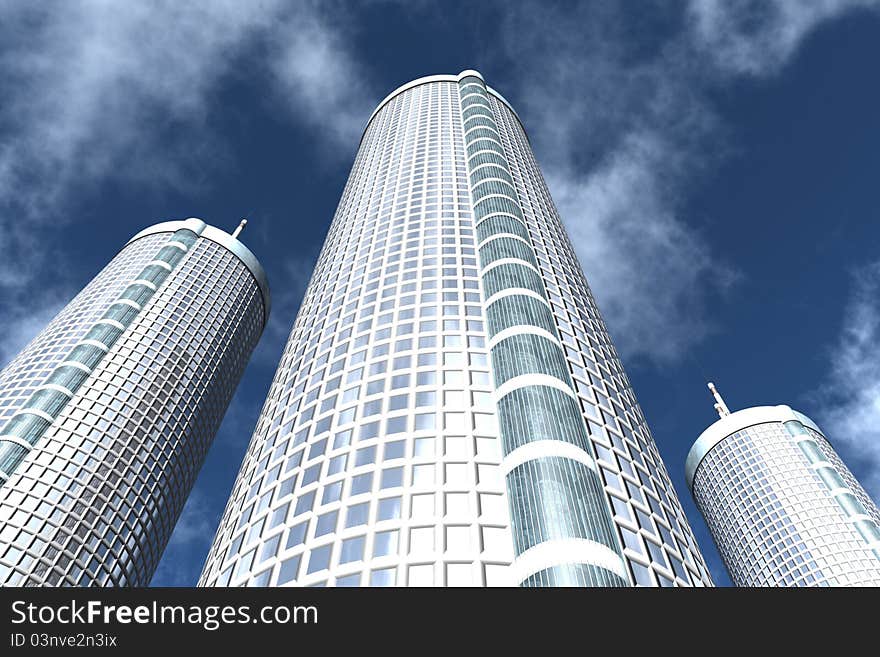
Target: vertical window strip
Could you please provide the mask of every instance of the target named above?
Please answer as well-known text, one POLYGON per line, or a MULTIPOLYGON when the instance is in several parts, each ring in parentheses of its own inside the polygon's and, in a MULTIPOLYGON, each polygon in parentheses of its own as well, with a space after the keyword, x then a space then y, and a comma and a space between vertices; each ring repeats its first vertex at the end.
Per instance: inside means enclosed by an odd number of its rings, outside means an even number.
MULTIPOLYGON (((0 471, 7 479, 23 460, 29 450, 16 442, 2 440, 3 435, 13 437, 35 445, 52 423, 39 413, 44 413, 56 420, 71 398, 57 390, 38 389, 28 399, 19 411, 0 430, 0 471)), ((94 344, 77 344, 63 361, 80 363, 93 370, 125 331, 108 324, 96 323, 86 334, 83 340, 93 340, 108 348, 103 349, 94 344)), ((120 323, 127 329, 140 311, 128 304, 118 304, 122 300, 133 302, 142 309, 156 292, 139 282, 128 286, 99 319, 109 319, 120 323)), ((61 364, 49 374, 44 383, 61 384, 75 394, 89 376, 84 370, 78 375, 71 372, 74 367, 61 364)), ((152 281, 158 288, 171 273, 162 266, 148 265, 134 278, 152 281)), ((180 263, 186 253, 180 247, 167 245, 160 248, 155 260, 161 260, 173 267, 180 263)), ((197 240, 199 235, 188 229, 180 229, 173 234, 169 240, 184 245, 188 250, 197 240)))
MULTIPOLYGON (((622 550, 602 484, 597 475, 583 464, 553 456, 534 460, 521 464, 506 476, 516 555, 543 541, 567 537, 587 538, 598 541, 615 551, 623 561, 622 550)), ((537 260, 525 227, 519 228, 515 222, 523 218, 503 148, 487 147, 500 154, 489 159, 493 165, 478 169, 480 157, 468 161, 472 202, 480 240, 505 233, 523 236, 523 240, 501 236, 488 242, 478 251, 481 269, 501 258, 519 259, 537 268, 537 260), (486 218, 495 213, 509 214, 509 218, 486 218)), ((490 354, 496 385, 523 371, 538 371, 557 376, 569 387, 573 386, 564 355, 559 346, 540 336, 525 334, 506 338, 491 349, 490 354)), ((484 289, 491 289, 493 294, 509 287, 531 289, 547 299, 543 281, 526 267, 505 263, 483 275, 484 289)), ((518 321, 539 325, 546 321, 537 307, 527 309, 528 304, 511 296, 496 301, 489 331, 490 336, 518 321)), ((481 112, 471 112, 479 115, 462 122, 467 152, 472 156, 487 145, 500 142, 500 134, 493 118, 485 118, 481 112)), ((498 404, 499 425, 523 429, 517 439, 525 443, 539 439, 537 427, 527 427, 508 404, 498 404)), ((459 80, 460 98, 474 93, 480 98, 488 98, 484 83, 473 75, 459 80)), ((555 582, 555 574, 545 572, 524 580, 523 585, 548 586, 555 582)), ((587 443, 585 421, 578 411, 578 441, 587 443)), ((603 578, 569 573, 565 576, 598 584, 603 578)), ((551 324, 552 334, 559 335, 554 320, 551 324)), ((595 458, 591 445, 587 444, 588 452, 595 458)))

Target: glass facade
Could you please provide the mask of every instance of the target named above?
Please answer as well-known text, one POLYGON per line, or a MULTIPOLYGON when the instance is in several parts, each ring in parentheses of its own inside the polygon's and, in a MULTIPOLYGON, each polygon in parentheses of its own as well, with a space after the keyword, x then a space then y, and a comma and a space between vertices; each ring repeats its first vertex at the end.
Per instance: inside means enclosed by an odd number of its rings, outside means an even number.
POLYGON ((268 290, 262 270, 239 242, 196 219, 157 225, 135 237, 0 374, 0 585, 144 585, 148 584, 252 350, 258 340, 268 311, 268 290))
MULTIPOLYGON (((797 416, 785 407, 768 407, 770 412, 784 415, 769 422, 769 417, 720 437, 700 458, 692 478, 693 495, 709 527, 733 582, 740 586, 880 586, 880 512, 831 447, 825 437, 804 416, 797 416)), ((727 417, 736 420, 737 413, 727 417)))
POLYGON ((509 168, 485 84, 476 74, 467 74, 459 80, 462 117, 482 277, 491 276, 493 293, 484 299, 503 460, 510 505, 512 534, 516 553, 515 576, 524 586, 579 585, 594 581, 623 587, 629 583, 601 480, 550 305, 509 168), (500 267, 505 267, 501 277, 491 275, 500 267))
POLYGON ((516 116, 508 104, 475 73, 419 79, 400 88, 382 102, 367 126, 351 173, 205 564, 200 585, 413 586, 573 585, 711 585, 690 530, 516 116))

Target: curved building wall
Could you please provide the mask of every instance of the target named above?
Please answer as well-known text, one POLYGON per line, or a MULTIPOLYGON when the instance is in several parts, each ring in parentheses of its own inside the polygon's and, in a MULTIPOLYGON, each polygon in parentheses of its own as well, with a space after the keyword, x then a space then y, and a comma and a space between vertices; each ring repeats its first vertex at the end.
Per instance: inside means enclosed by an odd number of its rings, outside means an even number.
POLYGON ((740 586, 817 586, 880 585, 880 512, 840 459, 822 434, 791 415, 788 421, 757 422, 720 438, 702 457, 696 467, 692 482, 694 498, 704 516, 733 582, 740 586))
POLYGON ((475 126, 461 93, 464 75, 430 77, 404 85, 380 104, 370 121, 200 579, 202 585, 405 585, 709 584, 708 575, 591 297, 513 109, 489 87, 487 126, 475 126), (500 407, 526 403, 554 412, 564 407, 568 424, 539 459, 531 442, 538 432, 559 430, 548 416, 520 432, 521 409, 500 407), (477 227, 474 195, 497 185, 519 202, 522 219, 496 214, 477 227), (473 142, 482 129, 496 145, 496 160, 505 171, 484 180, 494 156, 473 142), (526 373, 545 385, 518 387, 515 380, 526 373), (505 431, 511 436, 507 451, 523 450, 503 463, 505 431), (592 458, 593 445, 601 445, 609 462, 592 458), (524 493, 540 491, 542 499, 532 504, 524 493), (510 498, 511 472, 517 499, 510 498), (555 547, 528 550, 555 541, 555 547), (554 509, 563 515, 549 523, 554 509))
POLYGON ((520 121, 506 102, 491 93, 489 98, 534 253, 539 274, 544 285, 592 447, 598 459, 599 470, 632 583, 639 586, 712 585, 706 565, 654 440, 613 344, 520 121))
POLYGON ((197 219, 154 226, 129 243, 0 374, 0 396, 4 411, 0 438, 0 540, 0 583, 11 585, 148 585, 265 321, 264 292, 251 268, 228 248, 202 236, 208 227, 197 219))
POLYGON ((473 72, 460 75, 459 90, 482 278, 485 288, 484 307, 489 327, 489 342, 503 460, 510 505, 513 538, 516 557, 512 568, 514 579, 526 586, 626 586, 629 580, 596 463, 552 313, 500 135, 492 106, 483 79, 473 72))

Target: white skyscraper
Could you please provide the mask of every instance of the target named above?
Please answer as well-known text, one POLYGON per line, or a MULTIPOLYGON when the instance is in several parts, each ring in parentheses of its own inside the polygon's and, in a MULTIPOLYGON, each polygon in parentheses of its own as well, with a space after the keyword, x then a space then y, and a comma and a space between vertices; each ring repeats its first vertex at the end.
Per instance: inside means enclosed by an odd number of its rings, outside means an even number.
POLYGON ((0 372, 0 585, 135 585, 146 586, 151 578, 263 327, 269 311, 269 290, 263 269, 248 249, 234 237, 198 219, 155 224, 133 237, 102 271, 0 372))
POLYGON ((711 585, 705 565, 540 172, 517 114, 475 71, 417 79, 392 92, 373 113, 202 573, 201 585, 471 586, 490 585, 711 585))
POLYGON ((686 478, 698 506, 704 516, 733 582, 740 586, 880 586, 880 512, 813 421, 786 405, 753 407, 730 413, 711 383, 721 418, 704 431, 693 445, 686 460, 686 478))

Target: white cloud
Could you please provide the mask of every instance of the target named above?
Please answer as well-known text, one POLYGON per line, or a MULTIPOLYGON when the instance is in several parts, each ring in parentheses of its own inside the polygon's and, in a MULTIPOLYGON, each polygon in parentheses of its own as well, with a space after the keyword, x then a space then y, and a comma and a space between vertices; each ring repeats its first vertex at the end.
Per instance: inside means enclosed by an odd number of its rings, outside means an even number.
POLYGON ((190 185, 213 160, 226 155, 221 139, 210 131, 209 121, 217 83, 231 72, 242 76, 240 65, 259 81, 285 87, 283 111, 335 135, 347 130, 366 97, 363 72, 342 35, 343 28, 327 5, 309 2, 292 5, 276 0, 253 3, 224 0, 182 3, 169 1, 136 4, 121 12, 117 3, 106 0, 86 0, 81 2, 53 4, 52 8, 22 4, 9 7, 2 32, 6 49, 0 63, 7 87, 0 118, 5 137, 0 155, 0 201, 37 215, 59 203, 71 186, 121 176, 149 185, 190 185))
POLYGON ((7 330, 0 341, 0 364, 4 365, 10 361, 44 328, 61 309, 68 299, 53 291, 49 294, 36 299, 31 298, 30 303, 26 306, 22 304, 10 307, 4 314, 2 325, 7 330))
POLYGON ((695 40, 702 49, 722 70, 738 74, 765 75, 777 72, 786 63, 801 44, 820 24, 857 9, 880 10, 879 0, 691 0, 689 8, 695 40))
POLYGON ((727 265, 716 263, 701 236, 678 218, 660 186, 656 169, 662 166, 668 147, 656 141, 656 135, 630 135, 597 167, 581 178, 571 171, 559 173, 552 169, 548 182, 593 289, 597 291, 602 310, 614 330, 615 344, 620 353, 650 357, 657 361, 675 360, 711 330, 706 308, 708 295, 713 291, 726 289, 734 277, 727 265))
POLYGON ((290 29, 273 31, 273 37, 276 53, 271 64, 275 77, 276 91, 311 126, 320 130, 325 138, 344 152, 354 155, 360 135, 376 99, 369 89, 365 73, 345 44, 346 34, 342 29, 328 29, 326 21, 315 13, 303 13, 289 23, 290 29))
POLYGON ((765 76, 774 74, 794 55, 806 36, 820 25, 857 8, 880 6, 880 0, 751 1, 747 0, 694 0, 675 9, 666 3, 643 3, 638 13, 613 3, 583 3, 577 6, 522 2, 505 9, 500 52, 487 51, 486 57, 503 76, 494 82, 520 109, 539 160, 584 269, 619 351, 626 358, 645 358, 658 363, 677 360, 714 330, 710 303, 730 289, 740 275, 700 228, 714 219, 689 215, 685 204, 731 148, 724 124, 703 91, 740 75, 765 76))
POLYGON ((11 311, 0 319, 1 338, 0 365, 22 345, 60 297, 70 298, 70 290, 57 288, 56 278, 46 277, 51 257, 47 248, 59 223, 75 220, 79 206, 109 180, 156 190, 177 189, 196 193, 207 173, 230 159, 224 140, 210 125, 215 91, 226 76, 248 74, 267 90, 263 98, 241 99, 241 103, 271 102, 280 115, 309 126, 322 144, 321 153, 349 157, 371 101, 362 69, 344 36, 352 27, 339 19, 344 14, 336 3, 220 0, 182 3, 169 0, 125 6, 106 0, 44 4, 6 3, 0 30, 0 77, 4 103, 0 103, 0 247, 5 255, 0 265, 0 298, 11 311), (38 288, 49 298, 34 298, 38 288))
POLYGON ((816 416, 832 442, 850 464, 862 474, 861 482, 875 499, 880 499, 880 302, 880 260, 857 271, 854 280, 854 286, 845 311, 841 332, 836 344, 829 354, 830 367, 826 382, 813 397, 818 409, 816 416))
POLYGON ((273 289, 272 310, 268 322, 252 360, 263 366, 276 367, 293 326, 299 308, 312 275, 317 259, 317 253, 293 254, 285 259, 282 275, 278 277, 281 282, 273 289))
POLYGON ((609 5, 586 5, 576 9, 530 4, 509 13, 504 29, 509 65, 517 72, 509 96, 522 106, 522 113, 550 188, 617 347, 623 356, 662 362, 678 359, 712 329, 706 299, 725 291, 734 278, 731 266, 718 257, 698 229, 682 217, 681 206, 688 193, 696 187, 703 172, 723 151, 723 129, 693 83, 689 44, 682 29, 664 41, 631 39, 632 17, 609 5), (645 50, 633 50, 636 40, 645 50))
POLYGON ((57 253, 49 241, 40 242, 38 231, 21 230, 21 235, 15 235, 12 229, 4 231, 0 230, 0 250, 4 254, 0 261, 0 303, 3 307, 0 317, 0 367, 4 366, 33 338, 40 332, 75 293, 64 277, 56 277, 49 283, 35 283, 44 277, 44 269, 51 261, 55 266, 50 269, 56 272, 64 269, 65 257, 57 253))

